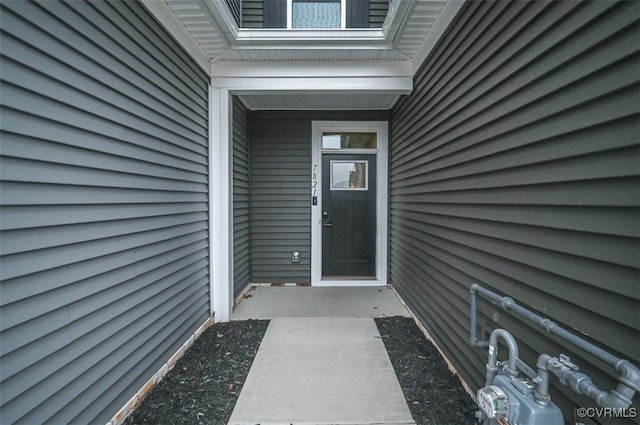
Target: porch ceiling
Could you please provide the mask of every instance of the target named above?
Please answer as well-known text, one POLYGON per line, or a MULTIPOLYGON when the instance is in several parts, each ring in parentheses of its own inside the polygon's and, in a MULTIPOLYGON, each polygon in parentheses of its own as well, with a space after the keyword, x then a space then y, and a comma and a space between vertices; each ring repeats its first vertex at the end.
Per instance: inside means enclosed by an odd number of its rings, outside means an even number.
MULTIPOLYGON (((387 17, 381 29, 316 30, 254 29, 239 28, 227 8, 224 0, 141 0, 150 11, 212 77, 216 77, 216 68, 225 63, 250 65, 253 69, 259 69, 263 64, 276 63, 286 63, 292 66, 307 63, 361 63, 369 69, 378 62, 400 62, 406 64, 414 74, 463 4, 465 0, 391 0, 387 17)), ((347 93, 330 93, 316 90, 311 97, 308 92, 290 93, 286 96, 270 93, 245 93, 241 96, 249 109, 389 109, 401 93, 381 87, 373 88, 371 92, 347 93), (353 94, 358 94, 359 99, 354 99, 353 94)), ((397 77, 408 77, 405 72, 397 77)))
POLYGON ((356 96, 352 95, 324 94, 303 94, 285 95, 262 94, 258 95, 241 95, 239 96, 247 108, 251 110, 330 110, 334 109, 339 110, 384 110, 391 109, 400 95, 394 94, 361 94, 356 96))

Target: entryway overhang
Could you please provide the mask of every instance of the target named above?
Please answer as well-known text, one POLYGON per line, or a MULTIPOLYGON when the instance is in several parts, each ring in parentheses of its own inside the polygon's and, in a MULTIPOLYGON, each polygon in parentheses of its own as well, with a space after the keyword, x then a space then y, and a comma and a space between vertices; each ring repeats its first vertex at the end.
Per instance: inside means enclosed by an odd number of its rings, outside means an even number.
POLYGON ((464 4, 464 0, 395 0, 390 2, 388 14, 381 28, 369 29, 296 30, 290 29, 257 29, 241 28, 223 0, 141 0, 146 7, 210 76, 209 105, 209 172, 211 309, 216 321, 229 321, 233 305, 233 195, 232 98, 237 95, 249 110, 390 110, 400 97, 412 92, 414 75, 464 4))
MULTIPOLYGON (((211 311, 215 313, 216 321, 229 321, 233 308, 233 199, 232 96, 238 95, 249 109, 314 109, 323 98, 325 102, 321 108, 325 110, 356 109, 389 109, 400 95, 410 93, 413 84, 409 66, 399 63, 389 63, 384 66, 367 68, 350 63, 344 63, 336 67, 325 64, 298 64, 294 66, 271 63, 263 67, 247 67, 242 64, 220 64, 219 77, 212 78, 209 97, 210 113, 210 146, 209 175, 210 199, 211 283, 211 311), (291 108, 291 101, 298 98, 298 108, 291 108), (278 108, 273 102, 280 102, 284 97, 283 108, 278 108), (354 99, 360 99, 360 103, 354 103, 354 99), (393 73, 405 74, 399 77, 393 73)), ((380 279, 387 274, 378 271, 380 279)))
POLYGON ((348 61, 397 61, 410 63, 414 74, 464 4, 464 0, 395 0, 390 2, 386 18, 381 28, 313 30, 279 29, 259 29, 241 28, 223 0, 141 0, 147 8, 209 75, 215 76, 214 67, 217 62, 247 61, 254 65, 261 62, 348 61))
POLYGON ((330 62, 265 62, 249 65, 245 62, 222 62, 211 65, 215 76, 211 81, 212 88, 226 90, 240 97, 249 110, 306 109, 389 109, 401 95, 408 94, 412 91, 412 71, 410 63, 397 61, 358 62, 352 61, 334 61, 330 62))

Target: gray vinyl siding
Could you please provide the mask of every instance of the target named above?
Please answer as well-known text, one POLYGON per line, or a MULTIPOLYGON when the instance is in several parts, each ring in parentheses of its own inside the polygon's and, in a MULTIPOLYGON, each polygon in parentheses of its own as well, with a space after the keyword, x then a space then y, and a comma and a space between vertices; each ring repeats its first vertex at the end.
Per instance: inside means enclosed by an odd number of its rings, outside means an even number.
POLYGON ((386 18, 389 6, 389 0, 369 0, 369 20, 370 28, 381 28, 386 18))
POLYGON ((0 424, 106 423, 209 316, 207 140, 207 77, 138 2, 14 2, 1 2, 1 149, 0 348, 0 424))
POLYGON ((251 277, 253 282, 310 282, 310 198, 311 125, 309 120, 256 119, 256 113, 250 113, 251 152, 251 277), (291 263, 291 251, 301 251, 302 261, 297 264, 291 263))
POLYGON ((239 26, 241 26, 241 0, 225 0, 227 7, 234 19, 235 23, 239 26))
POLYGON ((369 20, 370 16, 370 0, 346 0, 346 28, 369 28, 370 24, 369 20))
POLYGON ((287 4, 286 0, 242 0, 242 28, 286 28, 287 24, 287 4))
POLYGON ((310 235, 311 193, 311 129, 313 120, 367 120, 386 121, 389 114, 385 111, 336 111, 326 112, 304 111, 258 111, 249 113, 251 149, 251 278, 253 283, 278 283, 285 282, 310 283, 311 245, 310 235), (291 263, 291 254, 294 250, 301 252, 301 263, 291 263))
MULTIPOLYGON (((390 199, 390 275, 392 283, 425 326, 467 383, 475 390, 484 382, 486 351, 472 349, 469 344, 469 286, 477 281, 588 337, 606 349, 637 364, 640 358, 639 187, 639 2, 469 2, 414 78, 414 92, 397 103, 392 112, 390 199)), ((482 302, 482 329, 505 327, 517 337, 524 361, 534 366, 538 353, 567 354, 599 385, 607 389, 615 387, 614 372, 533 327, 482 302)), ((591 402, 553 381, 553 400, 562 406, 567 422, 573 419, 574 404, 593 406, 591 402)))
POLYGON ((262 0, 242 0, 241 4, 242 8, 242 28, 263 28, 263 13, 264 13, 262 0))
POLYGON ((263 28, 287 28, 287 4, 286 0, 263 0, 263 28))
POLYGON ((238 297, 250 282, 250 165, 248 123, 248 110, 239 98, 234 97, 233 102, 233 196, 234 254, 234 296, 238 297))

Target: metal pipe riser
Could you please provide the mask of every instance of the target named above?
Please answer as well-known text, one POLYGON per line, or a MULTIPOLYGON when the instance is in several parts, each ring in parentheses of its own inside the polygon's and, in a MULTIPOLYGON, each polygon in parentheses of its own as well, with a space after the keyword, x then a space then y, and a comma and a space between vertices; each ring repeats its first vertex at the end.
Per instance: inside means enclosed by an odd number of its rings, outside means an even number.
MULTIPOLYGON (((473 299, 476 293, 478 293, 487 299, 493 302, 506 311, 511 311, 533 322, 549 333, 557 336, 569 342, 573 345, 592 355, 606 363, 612 367, 617 369, 619 363, 621 359, 607 352, 576 335, 562 328, 556 323, 533 312, 517 304, 512 298, 500 295, 487 289, 482 287, 478 284, 472 284, 470 291, 473 299)), ((477 321, 477 312, 476 314, 476 323, 477 321)), ((476 302, 475 300, 477 310, 477 299, 476 302)))
MULTIPOLYGON (((512 311, 533 322, 542 328, 601 360, 617 370, 619 374, 619 385, 614 389, 608 392, 599 389, 588 376, 578 371, 578 367, 572 363, 567 356, 561 355, 559 359, 543 354, 537 359, 538 375, 535 380, 536 386, 535 396, 537 401, 546 402, 549 398, 549 371, 557 376, 562 384, 569 385, 575 392, 586 395, 596 401, 599 406, 626 409, 630 404, 636 392, 640 390, 640 369, 629 361, 621 359, 564 329, 552 321, 516 304, 512 298, 500 295, 482 287, 478 284, 473 284, 470 289, 471 297, 471 339, 473 347, 483 347, 487 341, 479 341, 477 337, 477 294, 481 295, 507 311, 512 311)), ((507 331, 499 329, 492 331, 489 343, 489 360, 487 364, 487 380, 489 384, 495 379, 497 358, 497 340, 500 336, 508 343, 510 352, 509 366, 506 371, 510 373, 515 370, 512 355, 518 356, 514 338, 507 331), (511 340, 516 350, 512 349, 511 340)))
POLYGON ((474 286, 472 284, 472 288, 470 291, 471 295, 470 306, 470 342, 473 347, 478 348, 486 348, 490 345, 488 341, 479 341, 477 333, 478 326, 477 325, 477 296, 475 291, 473 288, 474 286))

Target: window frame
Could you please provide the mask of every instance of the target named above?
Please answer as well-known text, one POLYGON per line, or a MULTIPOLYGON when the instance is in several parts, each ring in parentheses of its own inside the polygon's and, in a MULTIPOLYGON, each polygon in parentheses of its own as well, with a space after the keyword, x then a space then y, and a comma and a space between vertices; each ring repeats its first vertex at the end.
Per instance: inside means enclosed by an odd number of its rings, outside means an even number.
MULTIPOLYGON (((347 29, 346 24, 347 13, 346 0, 336 0, 332 2, 340 2, 340 28, 293 28, 293 4, 294 0, 286 0, 286 29, 305 30, 311 30, 315 31, 322 30, 326 30, 347 29)), ((315 0, 320 1, 322 0, 315 0)))

